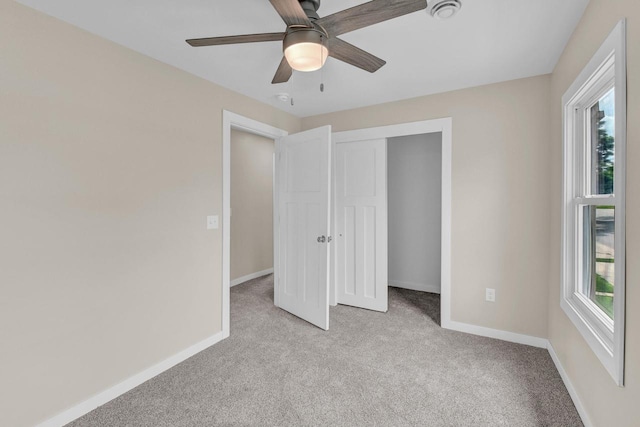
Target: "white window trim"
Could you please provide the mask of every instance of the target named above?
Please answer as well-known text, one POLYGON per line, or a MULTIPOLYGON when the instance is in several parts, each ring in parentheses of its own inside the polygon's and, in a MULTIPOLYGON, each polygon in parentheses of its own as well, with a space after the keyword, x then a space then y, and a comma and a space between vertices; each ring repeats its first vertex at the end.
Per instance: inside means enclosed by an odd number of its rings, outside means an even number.
POLYGON ((623 19, 617 25, 562 98, 564 139, 563 148, 563 162, 562 283, 561 306, 615 381, 618 386, 624 385, 625 280, 625 248, 626 104, 626 25, 623 19), (610 319, 588 299, 576 291, 579 248, 577 207, 582 202, 586 204, 600 203, 615 206, 615 259, 614 322, 610 319), (612 65, 615 69, 615 142, 614 197, 606 195, 600 196, 576 197, 585 193, 575 178, 582 172, 584 161, 579 157, 583 151, 575 144, 583 144, 583 129, 575 125, 584 121, 576 119, 577 113, 587 107, 585 100, 589 101, 612 86, 611 75, 607 76, 607 67, 612 65))

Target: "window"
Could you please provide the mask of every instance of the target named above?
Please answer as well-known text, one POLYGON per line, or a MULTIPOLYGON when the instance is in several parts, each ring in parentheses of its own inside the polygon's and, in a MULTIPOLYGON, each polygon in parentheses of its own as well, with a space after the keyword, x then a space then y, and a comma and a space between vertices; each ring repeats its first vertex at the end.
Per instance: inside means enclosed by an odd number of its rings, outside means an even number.
POLYGON ((618 385, 623 385, 624 348, 625 232, 625 164, 626 122, 626 87, 625 22, 621 21, 563 97, 564 119, 563 244, 562 308, 579 330, 618 385))

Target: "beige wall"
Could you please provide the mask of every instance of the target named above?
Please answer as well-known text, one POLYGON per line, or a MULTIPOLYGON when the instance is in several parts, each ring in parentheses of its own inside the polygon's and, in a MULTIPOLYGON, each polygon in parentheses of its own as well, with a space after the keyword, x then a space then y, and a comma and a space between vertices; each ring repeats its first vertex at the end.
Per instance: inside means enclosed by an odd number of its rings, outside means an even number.
POLYGON ((452 213, 452 320, 541 337, 547 336, 549 218, 549 135, 548 130, 549 76, 542 76, 373 106, 303 119, 303 127, 307 129, 330 123, 335 131, 340 131, 445 117, 453 117, 452 213), (487 287, 496 289, 496 303, 485 302, 485 291, 487 287))
POLYGON ((27 426, 42 421, 220 331, 221 327, 221 230, 206 231, 206 215, 221 214, 221 123, 223 108, 293 132, 299 130, 300 120, 10 1, 0 1, 0 426, 27 426))
POLYGON ((274 141, 270 139, 245 132, 232 130, 231 135, 231 247, 230 272, 232 280, 254 273, 273 268, 273 163, 274 141))
POLYGON ((0 0, 0 361, 0 425, 23 426, 41 421, 220 331, 221 231, 205 231, 205 215, 221 213, 221 117, 223 108, 292 131, 331 123, 337 131, 451 116, 454 120, 453 163, 452 320, 541 337, 548 335, 595 426, 631 426, 640 416, 640 343, 640 317, 635 309, 640 303, 640 266, 632 261, 640 257, 640 167, 640 123, 633 119, 640 114, 640 6, 637 0, 592 0, 553 74, 303 119, 298 119, 7 0, 0 0), (628 106, 627 316, 626 387, 618 389, 559 306, 561 135, 561 97, 619 18, 628 16, 629 101, 628 106), (486 286, 497 289, 496 303, 483 302, 486 286))
POLYGON ((638 426, 640 422, 640 316, 638 308, 640 304, 640 265, 637 261, 640 257, 640 145, 640 59, 640 3, 636 0, 592 0, 587 8, 581 21, 569 42, 552 76, 551 84, 552 90, 551 104, 552 144, 550 155, 553 164, 550 190, 553 210, 551 233, 549 315, 549 338, 579 395, 594 426, 638 426), (628 103, 627 204, 627 236, 626 363, 625 388, 617 387, 612 379, 560 307, 561 204, 562 142, 562 114, 561 97, 606 38, 617 22, 627 16, 628 103))

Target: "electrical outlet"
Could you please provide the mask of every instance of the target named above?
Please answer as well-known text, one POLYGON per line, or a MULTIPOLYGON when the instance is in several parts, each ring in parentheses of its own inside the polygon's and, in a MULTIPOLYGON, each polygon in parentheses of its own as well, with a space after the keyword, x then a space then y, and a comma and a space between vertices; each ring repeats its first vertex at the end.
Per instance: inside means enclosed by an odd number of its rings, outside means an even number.
POLYGON ((491 302, 495 302, 495 293, 496 293, 495 289, 490 288, 486 288, 486 301, 491 302))

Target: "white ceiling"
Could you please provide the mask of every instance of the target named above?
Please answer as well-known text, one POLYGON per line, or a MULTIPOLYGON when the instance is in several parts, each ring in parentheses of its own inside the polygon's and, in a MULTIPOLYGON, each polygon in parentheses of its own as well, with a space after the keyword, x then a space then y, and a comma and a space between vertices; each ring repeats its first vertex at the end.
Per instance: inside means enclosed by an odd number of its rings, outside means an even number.
MULTIPOLYGON (((460 13, 450 20, 436 20, 422 11, 343 35, 343 39, 386 60, 387 64, 373 75, 329 57, 324 70, 311 73, 295 72, 288 83, 274 85, 270 83, 282 56, 282 43, 276 42, 193 48, 184 39, 250 33, 285 31, 285 25, 267 0, 17 0, 22 3, 139 52, 223 86, 302 117, 537 75, 551 73, 589 0, 464 0, 460 13), (275 94, 287 92, 295 99, 295 106, 277 100, 275 94), (324 94, 318 90, 322 77, 325 85, 324 94)), ((323 0, 318 13, 323 16, 363 3, 363 0, 323 0)))

